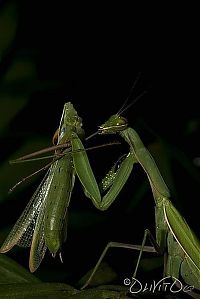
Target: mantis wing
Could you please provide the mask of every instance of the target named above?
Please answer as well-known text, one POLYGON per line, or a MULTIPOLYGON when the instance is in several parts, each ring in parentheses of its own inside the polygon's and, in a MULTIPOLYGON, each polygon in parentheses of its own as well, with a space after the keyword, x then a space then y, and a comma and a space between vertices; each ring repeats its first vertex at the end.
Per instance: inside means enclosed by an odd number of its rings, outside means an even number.
POLYGON ((175 239, 183 251, 185 255, 184 259, 181 266, 181 272, 182 276, 187 283, 192 284, 199 289, 200 287, 200 283, 199 279, 200 275, 200 243, 188 225, 185 220, 169 200, 164 200, 163 204, 165 217, 168 226, 175 239), (190 273, 194 273, 193 277, 191 282, 190 273), (185 274, 188 273, 188 275, 185 274))
POLYGON ((31 250, 30 249, 29 265, 30 271, 33 272, 38 268, 45 254, 47 247, 45 244, 44 224, 44 213, 46 205, 44 201, 41 206, 40 212, 39 212, 36 223, 32 239, 31 250))
POLYGON ((52 166, 45 176, 41 183, 31 198, 29 202, 18 220, 11 231, 0 249, 0 253, 4 253, 10 250, 14 245, 18 245, 22 247, 29 247, 31 246, 32 238, 38 216, 42 207, 44 207, 43 202, 45 201, 46 193, 50 184, 52 177, 52 170, 53 164, 52 166))

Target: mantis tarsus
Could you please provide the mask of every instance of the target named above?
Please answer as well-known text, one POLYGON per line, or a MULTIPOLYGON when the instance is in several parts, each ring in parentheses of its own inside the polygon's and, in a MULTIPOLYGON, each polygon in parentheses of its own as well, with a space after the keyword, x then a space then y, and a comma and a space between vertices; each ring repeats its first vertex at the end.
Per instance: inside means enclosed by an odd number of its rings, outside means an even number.
MULTIPOLYGON (((164 276, 168 276, 177 278, 182 277, 186 284, 193 286, 200 291, 200 243, 185 220, 174 206, 170 200, 170 193, 162 177, 154 160, 135 130, 129 127, 126 119, 118 114, 117 114, 110 117, 104 124, 99 127, 99 134, 114 134, 118 133, 128 144, 130 148, 130 151, 122 163, 121 167, 127 168, 127 179, 135 163, 139 163, 146 173, 151 186, 155 202, 156 239, 154 239, 151 233, 147 230, 145 230, 144 238, 141 246, 117 243, 110 242, 105 249, 91 275, 88 281, 82 288, 86 287, 94 274, 102 259, 109 247, 122 247, 129 248, 140 251, 139 257, 133 277, 135 277, 141 256, 143 251, 156 251, 159 253, 164 254, 165 258, 164 276), (147 236, 149 236, 153 247, 145 246, 147 236)), ((112 175, 111 180, 105 179, 104 184, 105 189, 112 184, 112 175)))
MULTIPOLYGON (((121 190, 123 184, 119 185, 117 178, 113 178, 114 183, 102 199, 100 191, 92 170, 90 166, 88 158, 80 138, 84 138, 84 131, 82 127, 82 120, 78 115, 72 104, 68 101, 64 106, 59 128, 56 135, 58 148, 55 153, 55 159, 50 167, 41 183, 37 189, 20 217, 4 242, 0 249, 0 253, 4 253, 10 250, 15 244, 24 247, 31 247, 30 251, 29 266, 31 272, 34 272, 40 264, 48 247, 48 249, 54 257, 58 252, 61 259, 61 248, 66 239, 67 221, 67 214, 75 179, 75 175, 77 175, 83 186, 85 193, 92 201, 97 208, 103 210, 113 201, 121 190), (71 148, 71 152, 66 146, 67 142, 71 148), (63 144, 64 149, 61 148, 63 144)), ((123 166, 118 174, 125 177, 127 170, 124 171, 123 166)))

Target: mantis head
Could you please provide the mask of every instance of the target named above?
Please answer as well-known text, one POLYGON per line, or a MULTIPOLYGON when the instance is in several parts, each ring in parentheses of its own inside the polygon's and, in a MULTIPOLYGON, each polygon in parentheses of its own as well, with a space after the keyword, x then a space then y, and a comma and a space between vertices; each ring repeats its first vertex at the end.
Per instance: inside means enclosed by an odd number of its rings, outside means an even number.
POLYGON ((84 131, 82 127, 82 118, 78 116, 77 112, 74 108, 71 102, 67 102, 64 106, 61 119, 60 122, 59 128, 56 132, 53 139, 55 145, 55 142, 56 138, 58 142, 60 142, 62 138, 64 143, 66 138, 66 140, 67 140, 70 133, 72 131, 76 132, 80 139, 84 137, 84 131))
POLYGON ((105 123, 100 126, 99 125, 98 132, 100 134, 114 134, 119 132, 122 131, 127 128, 128 124, 127 119, 117 114, 114 115, 112 115, 105 123))

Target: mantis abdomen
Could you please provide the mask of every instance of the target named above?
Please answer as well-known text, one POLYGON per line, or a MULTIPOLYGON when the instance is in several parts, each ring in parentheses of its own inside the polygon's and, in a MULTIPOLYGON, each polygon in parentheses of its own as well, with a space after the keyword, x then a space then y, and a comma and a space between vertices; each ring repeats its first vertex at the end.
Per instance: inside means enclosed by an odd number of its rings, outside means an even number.
POLYGON ((55 168, 54 173, 49 190, 47 195, 48 197, 45 212, 44 226, 45 234, 45 243, 51 253, 55 254, 58 250, 59 251, 63 242, 63 238, 66 238, 66 228, 62 227, 66 224, 67 210, 69 204, 74 183, 74 171, 71 159, 67 159, 64 157, 56 162, 57 164, 55 168))

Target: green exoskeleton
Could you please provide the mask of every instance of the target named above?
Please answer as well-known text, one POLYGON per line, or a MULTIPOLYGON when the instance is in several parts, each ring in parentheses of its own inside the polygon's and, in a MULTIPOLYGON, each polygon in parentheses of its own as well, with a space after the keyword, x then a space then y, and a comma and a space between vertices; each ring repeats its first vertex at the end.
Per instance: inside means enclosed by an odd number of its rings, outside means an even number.
MULTIPOLYGON (((128 144, 130 148, 130 151, 123 161, 121 167, 125 168, 126 180, 130 174, 134 164, 139 163, 144 170, 148 178, 152 190, 155 204, 156 239, 154 239, 150 232, 146 229, 145 232, 143 242, 141 246, 135 245, 124 244, 112 242, 107 245, 91 275, 88 281, 82 288, 86 287, 91 279, 107 251, 111 247, 122 247, 140 250, 138 261, 135 272, 133 276, 135 277, 141 256, 142 251, 147 251, 152 252, 156 251, 165 255, 165 259, 166 263, 164 269, 164 275, 165 277, 169 276, 175 278, 182 277, 185 283, 200 290, 200 243, 185 220, 174 206, 170 200, 170 193, 164 181, 154 160, 135 130, 129 127, 126 119, 118 114, 110 116, 109 120, 99 127, 98 134, 114 134, 118 133, 128 144), (146 236, 149 236, 153 247, 145 246, 146 236)), ((112 180, 104 179, 104 189, 107 189, 107 185, 112 185, 112 180)), ((120 177, 118 177, 119 183, 120 181, 120 177)))
MULTIPOLYGON (((72 104, 69 101, 64 107, 57 135, 57 148, 54 160, 41 183, 33 195, 25 209, 6 239, 0 249, 0 253, 4 253, 8 251, 15 245, 26 247, 31 247, 30 251, 29 266, 31 272, 34 272, 40 264, 46 252, 47 248, 53 256, 61 252, 61 248, 66 239, 67 221, 67 213, 76 175, 78 176, 83 186, 85 193, 92 201, 97 208, 103 210, 107 207, 109 202, 114 200, 123 186, 123 184, 119 185, 117 178, 114 183, 106 195, 102 198, 95 178, 89 163, 89 161, 81 140, 84 136, 84 131, 82 127, 82 120, 78 115, 72 104), (66 149, 66 144, 70 145, 66 149)), ((119 175, 125 177, 123 168, 121 168, 119 175)))

